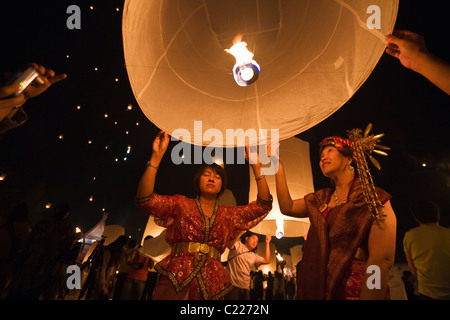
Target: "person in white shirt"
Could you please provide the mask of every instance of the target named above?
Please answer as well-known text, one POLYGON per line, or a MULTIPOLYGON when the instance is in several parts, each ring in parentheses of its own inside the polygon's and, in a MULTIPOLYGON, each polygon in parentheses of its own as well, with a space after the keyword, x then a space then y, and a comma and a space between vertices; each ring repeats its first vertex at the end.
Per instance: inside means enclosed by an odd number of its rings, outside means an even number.
MULTIPOLYGON (((228 257, 228 261, 226 270, 234 289, 225 296, 225 300, 250 300, 250 282, 251 280, 250 273, 252 266, 258 267, 262 264, 268 264, 270 261, 270 246, 271 236, 267 234, 265 240, 266 244, 265 257, 258 256, 253 250, 258 246, 258 236, 255 234, 245 238, 245 244, 238 240, 230 247, 230 251, 228 257)), ((241 235, 236 238, 239 239, 241 235)))

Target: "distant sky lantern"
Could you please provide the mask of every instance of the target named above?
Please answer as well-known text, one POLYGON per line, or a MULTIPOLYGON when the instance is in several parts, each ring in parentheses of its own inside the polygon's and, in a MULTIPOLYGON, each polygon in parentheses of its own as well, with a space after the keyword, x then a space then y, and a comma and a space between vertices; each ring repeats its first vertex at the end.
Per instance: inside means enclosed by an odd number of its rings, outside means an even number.
MULTIPOLYGON (((223 133, 221 144, 216 140, 215 147, 243 147, 242 139, 235 139, 235 135, 226 135, 226 130, 234 130, 240 136, 250 129, 255 131, 278 129, 280 140, 288 139, 320 123, 344 105, 362 85, 371 74, 386 49, 385 35, 394 29, 399 0, 266 0, 262 1, 248 0, 124 0, 122 30, 125 65, 133 94, 144 115, 157 127, 170 133, 181 128, 191 133, 182 141, 192 144, 207 146, 212 142, 203 139, 207 130, 214 128, 223 133), (235 51, 230 48, 237 34, 242 34, 242 42, 236 44, 252 54, 261 71, 257 80, 248 86, 239 86, 233 80, 232 57, 223 50, 235 51), (195 132, 194 121, 202 121, 202 137, 195 132)), ((253 79, 256 68, 242 68, 239 75, 244 79, 253 79)), ((260 144, 259 137, 251 137, 250 145, 260 144)))

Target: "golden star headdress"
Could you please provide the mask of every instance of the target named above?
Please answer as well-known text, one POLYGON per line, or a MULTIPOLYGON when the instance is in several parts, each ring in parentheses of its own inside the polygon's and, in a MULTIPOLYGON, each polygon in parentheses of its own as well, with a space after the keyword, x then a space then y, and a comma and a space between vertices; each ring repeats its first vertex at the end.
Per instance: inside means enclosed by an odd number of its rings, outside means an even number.
POLYGON ((340 137, 329 137, 322 140, 319 146, 331 145, 342 151, 345 145, 353 152, 352 160, 355 162, 361 183, 363 195, 366 203, 367 203, 369 211, 373 219, 376 223, 383 221, 384 217, 383 210, 383 206, 378 198, 375 186, 373 182, 372 176, 367 163, 366 156, 377 169, 381 170, 381 164, 370 154, 375 153, 386 156, 388 155, 384 150, 390 150, 390 148, 383 145, 379 144, 381 138, 385 134, 376 134, 378 135, 369 134, 372 128, 372 124, 370 123, 363 132, 361 129, 355 129, 348 131, 347 136, 348 134, 349 139, 345 139, 340 137))

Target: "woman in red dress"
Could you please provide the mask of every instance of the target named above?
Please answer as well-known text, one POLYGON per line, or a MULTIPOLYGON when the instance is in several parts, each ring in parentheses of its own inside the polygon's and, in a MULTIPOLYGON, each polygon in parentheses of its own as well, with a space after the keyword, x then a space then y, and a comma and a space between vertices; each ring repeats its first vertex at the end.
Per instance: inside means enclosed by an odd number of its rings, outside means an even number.
MULTIPOLYGON (((181 195, 168 196, 153 193, 157 170, 169 143, 169 135, 165 132, 160 132, 153 143, 152 156, 140 181, 137 193, 137 204, 145 211, 154 216, 157 223, 167 228, 166 240, 172 247, 172 252, 154 267, 162 275, 154 291, 153 300, 174 299, 178 300, 213 299, 220 299, 232 289, 227 273, 221 263, 220 258, 228 243, 235 238, 239 232, 252 228, 262 221, 272 208, 272 200, 267 183, 262 175, 259 161, 251 165, 257 181, 258 193, 258 199, 248 205, 232 207, 218 205, 218 198, 224 191, 226 187, 226 176, 223 168, 215 164, 202 166, 195 176, 194 183, 197 199, 191 199, 181 195)), ((250 155, 247 147, 246 156, 250 155)))

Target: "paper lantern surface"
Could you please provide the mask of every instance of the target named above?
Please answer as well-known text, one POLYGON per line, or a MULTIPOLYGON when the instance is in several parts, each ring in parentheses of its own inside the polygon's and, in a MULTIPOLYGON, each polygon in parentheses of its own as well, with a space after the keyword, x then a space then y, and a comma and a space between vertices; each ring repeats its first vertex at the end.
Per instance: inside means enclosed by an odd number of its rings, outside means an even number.
MULTIPOLYGON (((314 188, 309 151, 309 143, 295 137, 281 141, 279 152, 283 162, 283 165, 290 194, 293 200, 302 198, 307 194, 314 192, 314 188)), ((285 237, 300 237, 305 235, 309 229, 310 223, 308 218, 295 218, 283 215, 280 210, 277 198, 275 176, 270 176, 266 175, 265 178, 267 182, 273 198, 273 204, 272 209, 263 221, 256 226, 251 231, 259 234, 277 236, 277 221, 283 221, 283 232, 285 237)), ((249 201, 254 201, 257 197, 257 188, 254 175, 250 169, 250 180, 249 201)))
POLYGON ((104 246, 108 245, 113 242, 119 238, 119 236, 125 235, 125 230, 123 226, 117 225, 106 225, 104 229, 103 236, 105 237, 104 246))
MULTIPOLYGON (((384 36, 393 29, 398 9, 398 0, 263 0, 125 0, 122 26, 125 62, 133 92, 144 114, 158 127, 171 133, 179 129, 186 129, 189 134, 183 135, 183 141, 194 144, 231 147, 242 146, 243 142, 235 137, 240 133, 258 129, 279 130, 279 138, 283 140, 302 132, 322 121, 340 108, 357 91, 373 70, 385 49, 384 36), (229 49, 238 33, 242 35, 242 41, 247 43, 261 69, 258 80, 249 86, 241 87, 235 83, 232 70, 236 59, 224 50, 229 49), (206 137, 205 131, 212 128, 217 129, 223 136, 206 137), (194 121, 201 121, 201 129, 195 131, 194 121)), ((259 144, 259 137, 250 137, 250 144, 259 144)))

